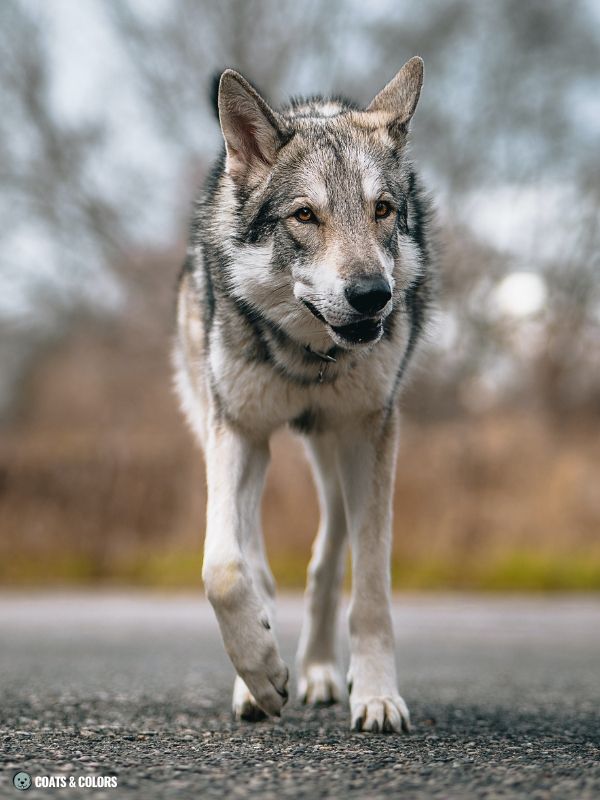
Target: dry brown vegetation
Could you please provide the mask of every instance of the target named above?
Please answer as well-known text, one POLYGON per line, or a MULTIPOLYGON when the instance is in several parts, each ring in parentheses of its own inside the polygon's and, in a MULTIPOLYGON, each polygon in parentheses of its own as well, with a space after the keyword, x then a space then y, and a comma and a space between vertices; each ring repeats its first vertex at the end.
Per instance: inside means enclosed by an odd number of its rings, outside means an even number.
MULTIPOLYGON (((399 586, 511 586, 518 588, 592 588, 598 585, 600 499, 594 474, 600 458, 600 443, 579 430, 569 438, 527 418, 495 417, 472 422, 406 427, 400 454, 395 501, 394 554, 399 586)), ((2 504, 0 512, 2 577, 9 582, 54 582, 115 579, 188 585, 198 578, 205 496, 201 458, 184 436, 150 432, 133 436, 51 435, 4 441, 0 453, 2 465, 2 504)), ((318 518, 311 478, 298 442, 286 434, 273 441, 273 461, 264 498, 264 519, 269 551, 276 572, 285 585, 299 585, 318 518)))

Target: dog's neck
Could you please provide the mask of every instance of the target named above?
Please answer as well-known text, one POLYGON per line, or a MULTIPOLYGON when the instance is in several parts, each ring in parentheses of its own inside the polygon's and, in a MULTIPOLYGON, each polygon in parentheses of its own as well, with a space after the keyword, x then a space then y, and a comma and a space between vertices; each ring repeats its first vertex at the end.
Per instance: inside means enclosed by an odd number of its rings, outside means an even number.
POLYGON ((339 350, 335 345, 326 353, 315 350, 308 345, 305 345, 305 351, 312 356, 320 360, 321 362, 317 378, 317 383, 322 383, 324 378, 325 370, 329 363, 336 363, 337 361, 336 355, 338 354, 339 350))

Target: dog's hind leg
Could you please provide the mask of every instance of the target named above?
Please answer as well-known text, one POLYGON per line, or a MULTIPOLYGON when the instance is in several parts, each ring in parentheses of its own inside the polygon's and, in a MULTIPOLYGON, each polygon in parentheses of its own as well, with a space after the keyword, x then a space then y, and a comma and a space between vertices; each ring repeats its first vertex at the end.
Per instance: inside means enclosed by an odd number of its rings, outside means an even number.
POLYGON ((319 530, 313 546, 313 552, 308 571, 304 618, 297 657, 298 673, 298 695, 304 703, 323 704, 339 701, 343 693, 343 684, 339 670, 337 647, 337 615, 344 570, 346 534, 346 520, 340 484, 336 470, 335 441, 331 436, 311 436, 306 442, 318 491, 321 517, 319 530))
POLYGON ((348 678, 353 729, 374 732, 398 732, 409 728, 409 716, 407 708, 397 689, 394 642, 391 608, 390 564, 392 521, 392 505, 397 437, 397 412, 378 414, 362 425, 355 424, 341 435, 338 467, 342 483, 352 552, 352 593, 349 617, 351 656, 348 678))
MULTIPOLYGON (((239 675, 259 707, 269 714, 279 715, 287 697, 288 670, 280 657, 272 626, 272 620, 264 589, 257 580, 255 567, 256 549, 252 542, 258 528, 260 517, 260 501, 268 459, 267 443, 256 443, 217 419, 209 424, 205 446, 208 492, 207 523, 203 569, 203 577, 207 595, 216 613, 226 649, 239 675)), ((241 683, 235 689, 241 693, 241 683)))

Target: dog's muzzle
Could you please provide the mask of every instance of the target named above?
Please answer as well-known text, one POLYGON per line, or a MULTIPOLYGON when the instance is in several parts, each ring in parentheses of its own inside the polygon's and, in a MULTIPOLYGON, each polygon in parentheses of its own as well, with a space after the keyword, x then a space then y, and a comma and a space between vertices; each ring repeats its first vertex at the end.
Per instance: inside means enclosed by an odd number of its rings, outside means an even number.
MULTIPOLYGON (((371 343, 377 341, 381 336, 383 332, 383 317, 379 316, 375 318, 371 316, 360 319, 354 322, 339 326, 330 324, 326 319, 310 301, 303 300, 304 305, 313 315, 328 328, 330 334, 336 343, 341 346, 353 346, 371 343)), ((380 309, 389 303, 389 297, 380 309)))

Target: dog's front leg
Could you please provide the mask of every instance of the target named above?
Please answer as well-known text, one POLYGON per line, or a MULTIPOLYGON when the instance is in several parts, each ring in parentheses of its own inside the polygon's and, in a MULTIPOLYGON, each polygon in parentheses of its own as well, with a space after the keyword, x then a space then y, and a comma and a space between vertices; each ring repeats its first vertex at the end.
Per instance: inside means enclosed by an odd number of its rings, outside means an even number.
POLYGON ((267 443, 255 443, 221 422, 210 425, 205 448, 208 490, 207 525, 203 569, 203 577, 207 595, 216 613, 226 649, 236 669, 260 707, 270 714, 279 715, 287 697, 288 670, 280 657, 264 595, 255 584, 251 554, 252 540, 259 523, 261 494, 269 455, 267 443))
POLYGON ((337 470, 336 450, 338 446, 334 436, 318 435, 307 440, 306 445, 313 467, 315 482, 318 490, 321 520, 308 571, 305 613, 297 655, 298 671, 298 693, 303 702, 314 704, 335 702, 341 699, 343 685, 338 665, 337 638, 337 614, 343 579, 346 536, 347 527, 342 492, 337 470))
POLYGON ((367 424, 351 428, 342 435, 338 467, 344 495, 352 553, 352 593, 349 615, 351 647, 349 677, 352 729, 378 732, 409 730, 409 715, 406 705, 398 693, 397 686, 391 604, 390 570, 392 503, 397 437, 397 412, 383 413, 368 420, 367 424))

